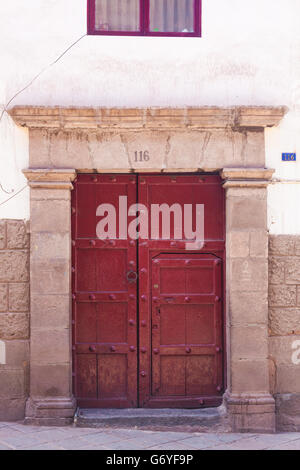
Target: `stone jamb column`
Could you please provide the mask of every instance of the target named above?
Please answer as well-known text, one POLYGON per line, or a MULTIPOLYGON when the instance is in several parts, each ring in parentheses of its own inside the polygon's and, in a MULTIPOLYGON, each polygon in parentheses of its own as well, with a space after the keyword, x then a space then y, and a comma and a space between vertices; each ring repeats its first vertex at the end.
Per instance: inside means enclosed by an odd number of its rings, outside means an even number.
POLYGON ((249 168, 231 168, 222 170, 221 176, 225 181, 223 185, 226 191, 226 259, 227 273, 226 277, 227 347, 227 390, 224 397, 227 408, 232 431, 237 432, 275 432, 275 404, 274 399, 270 392, 268 354, 268 243, 267 220, 267 185, 273 174, 273 170, 249 168))
POLYGON ((25 422, 29 424, 58 425, 66 425, 72 422, 75 410, 75 400, 72 395, 71 322, 71 205, 70 199, 73 181, 77 175, 74 169, 30 169, 24 171, 30 187, 31 219, 30 276, 31 284, 31 337, 30 360, 30 395, 26 405, 26 411, 25 422))

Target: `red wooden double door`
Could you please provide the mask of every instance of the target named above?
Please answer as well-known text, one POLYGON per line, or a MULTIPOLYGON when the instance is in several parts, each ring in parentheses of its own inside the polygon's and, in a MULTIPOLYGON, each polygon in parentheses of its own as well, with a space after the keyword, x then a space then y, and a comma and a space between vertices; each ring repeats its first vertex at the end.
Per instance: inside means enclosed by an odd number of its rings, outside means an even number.
POLYGON ((213 175, 148 175, 80 174, 77 178, 72 196, 73 304, 73 373, 74 393, 80 407, 96 407, 121 408, 136 407, 195 408, 220 405, 224 388, 223 367, 223 333, 224 213, 224 198, 219 176, 213 175), (205 245, 200 249, 188 248, 184 228, 185 219, 184 215, 185 205, 192 205, 193 227, 195 226, 197 204, 204 208, 204 225, 205 245), (162 212, 159 219, 159 225, 151 236, 151 229, 155 222, 151 214, 152 205, 179 204, 182 210, 181 222, 170 210, 170 236, 166 236, 162 212), (97 238, 97 226, 108 214, 109 208, 101 204, 111 204, 115 210, 115 217, 110 209, 110 225, 105 226, 113 231, 108 239, 97 238), (133 214, 136 203, 143 204, 139 207, 140 223, 138 229, 140 233, 137 239, 127 236, 127 227, 133 231, 138 222, 133 214), (182 222, 183 236, 177 240, 178 226, 182 222), (132 206, 130 216, 127 211, 132 206))

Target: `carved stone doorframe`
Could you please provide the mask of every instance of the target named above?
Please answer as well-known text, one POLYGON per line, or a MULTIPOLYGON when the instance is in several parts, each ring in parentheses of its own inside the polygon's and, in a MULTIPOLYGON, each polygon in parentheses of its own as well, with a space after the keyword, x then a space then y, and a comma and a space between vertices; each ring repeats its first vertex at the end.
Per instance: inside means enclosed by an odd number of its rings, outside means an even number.
POLYGON ((132 164, 131 153, 133 143, 159 149, 159 142, 164 142, 165 150, 160 161, 151 167, 146 165, 143 171, 220 171, 226 192, 226 287, 227 389, 224 398, 233 431, 275 431, 275 403, 270 391, 268 357, 268 244, 267 221, 267 186, 272 177, 273 170, 265 169, 264 128, 278 124, 284 113, 284 108, 209 108, 125 110, 38 108, 14 108, 11 113, 16 122, 30 128, 30 169, 24 171, 31 189, 31 353, 30 396, 27 403, 26 421, 53 424, 71 422, 76 406, 72 393, 71 340, 71 228, 70 219, 71 211, 70 192, 77 172, 140 172, 141 168, 132 164), (113 159, 118 150, 124 152, 125 166, 113 159))

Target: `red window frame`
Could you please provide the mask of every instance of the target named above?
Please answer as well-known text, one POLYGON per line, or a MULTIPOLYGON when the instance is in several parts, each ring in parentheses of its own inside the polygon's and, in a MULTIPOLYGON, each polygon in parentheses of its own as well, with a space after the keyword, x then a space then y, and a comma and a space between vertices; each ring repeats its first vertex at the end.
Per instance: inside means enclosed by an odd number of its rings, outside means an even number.
POLYGON ((95 29, 95 4, 96 0, 87 0, 88 24, 87 30, 89 35, 99 35, 122 36, 145 36, 178 37, 201 37, 201 4, 202 0, 194 0, 194 32, 190 33, 174 32, 157 32, 149 30, 149 22, 150 0, 140 0, 140 24, 141 28, 140 31, 100 31, 95 29))

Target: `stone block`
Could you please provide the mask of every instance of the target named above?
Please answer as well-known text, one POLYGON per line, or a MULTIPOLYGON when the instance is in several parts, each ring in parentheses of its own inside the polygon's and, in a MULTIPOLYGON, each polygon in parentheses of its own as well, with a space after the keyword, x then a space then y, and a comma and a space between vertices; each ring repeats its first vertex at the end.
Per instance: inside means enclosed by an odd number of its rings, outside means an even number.
MULTIPOLYGON (((281 365, 292 366, 294 365, 295 374, 300 374, 296 371, 299 370, 300 372, 300 364, 294 364, 294 355, 298 361, 296 362, 300 361, 300 332, 299 335, 285 336, 273 336, 269 338, 269 347, 270 355, 276 363, 276 366, 281 365), (297 341, 299 342, 299 347, 294 347, 297 346, 297 341)), ((300 387, 299 392, 300 394, 300 387)))
POLYGON ((268 302, 267 293, 265 292, 260 293, 258 301, 256 292, 230 292, 229 297, 229 305, 230 325, 237 325, 260 324, 266 325, 268 318, 268 302))
POLYGON ((295 238, 294 236, 290 235, 270 235, 269 238, 269 247, 270 253, 271 255, 280 256, 286 256, 294 254, 295 238))
POLYGON ((1 313, 0 316, 0 338, 9 340, 16 339, 27 339, 29 336, 29 317, 27 314, 19 313, 13 313, 5 314, 1 313))
MULTIPOLYGON (((266 203, 267 201, 267 195, 266 188, 262 187, 252 187, 234 186, 230 187, 230 186, 226 188, 226 199, 228 206, 232 204, 237 198, 244 199, 246 204, 246 200, 259 200, 266 203)), ((244 176, 246 177, 253 178, 252 171, 250 174, 244 176)), ((245 172, 247 172, 247 168, 245 168, 245 172)))
POLYGON ((230 334, 231 340, 231 360, 235 361, 242 359, 265 359, 268 354, 268 340, 266 328, 265 326, 256 326, 248 325, 244 327, 240 326, 236 327, 232 326, 230 334))
POLYGON ((7 220, 7 249, 23 249, 28 248, 29 244, 29 235, 27 231, 26 223, 21 220, 7 220))
MULTIPOLYGON (((164 144, 165 157, 160 164, 164 163, 164 167, 173 168, 198 168, 203 167, 204 163, 205 153, 207 146, 207 144, 210 139, 211 132, 196 132, 182 132, 166 134, 166 138, 164 144)), ((215 166, 213 162, 211 166, 215 166)))
POLYGON ((294 308, 269 308, 269 326, 271 335, 289 335, 300 334, 300 309, 294 308))
POLYGON ((276 406, 276 419, 277 431, 286 432, 300 432, 300 393, 291 393, 289 394, 278 394, 275 396, 276 406))
POLYGON ((228 242, 227 255, 231 258, 244 258, 248 256, 249 254, 249 233, 247 232, 230 232, 228 235, 228 242))
POLYGON ((71 309, 70 300, 70 294, 62 295, 44 295, 32 294, 31 299, 31 324, 32 328, 37 328, 41 327, 46 328, 68 328, 70 324, 71 309))
POLYGON ((273 257, 269 257, 269 284, 284 284, 285 282, 285 267, 286 259, 284 258, 273 257))
POLYGON ((253 413, 249 414, 245 413, 241 413, 239 414, 230 414, 229 419, 231 427, 231 432, 244 433, 275 433, 275 413, 253 413))
POLYGON ((251 199, 251 194, 247 197, 241 198, 235 197, 227 201, 227 227, 231 230, 245 230, 249 231, 256 230, 265 230, 267 223, 267 205, 265 199, 251 199))
POLYGON ((4 312, 8 310, 8 285, 3 283, 0 283, 0 312, 4 312))
POLYGON ((69 261, 64 259, 52 259, 49 263, 45 264, 42 260, 33 260, 31 264, 31 294, 70 294, 70 268, 69 261))
POLYGON ((0 251, 0 282, 25 282, 29 280, 29 259, 28 252, 24 251, 0 251))
POLYGON ((242 148, 241 155, 241 160, 245 155, 246 162, 246 166, 253 167, 265 167, 265 149, 264 132, 260 131, 255 132, 254 130, 249 132, 245 132, 245 144, 242 148))
POLYGON ((9 283, 9 312, 25 312, 29 310, 29 283, 9 283))
POLYGON ((10 422, 19 421, 24 420, 26 399, 25 398, 9 399, 2 399, 1 397, 0 402, 0 421, 6 421, 10 422))
POLYGON ((269 373, 270 389, 270 393, 273 394, 275 393, 276 389, 276 360, 272 357, 269 356, 268 362, 269 368, 269 373))
POLYGON ((277 373, 276 392, 281 394, 282 393, 300 393, 300 375, 299 371, 300 367, 299 365, 295 365, 279 364, 277 367, 277 373))
POLYGON ((274 306, 289 307, 296 306, 296 286, 278 285, 271 285, 269 288, 269 305, 274 306))
POLYGON ((76 408, 76 400, 71 396, 67 397, 62 397, 54 398, 56 397, 38 398, 28 398, 26 405, 26 413, 25 424, 31 424, 43 426, 60 426, 69 425, 72 423, 76 408))
POLYGON ((285 280, 286 284, 300 284, 300 258, 294 257, 288 257, 287 259, 286 257, 285 274, 285 280))
POLYGON ((232 432, 238 432, 271 433, 275 432, 275 401, 269 393, 259 393, 251 394, 246 392, 242 394, 231 394, 226 392, 224 397, 229 417, 232 432))
POLYGON ((55 200, 59 200, 70 201, 71 197, 71 190, 53 189, 35 188, 31 190, 30 197, 31 201, 36 201, 55 200))
POLYGON ((6 365, 9 367, 17 367, 21 368, 29 366, 29 341, 25 340, 14 340, 12 341, 6 341, 6 365))
POLYGON ((9 398, 11 399, 16 398, 20 398, 25 396, 25 391, 24 386, 25 382, 24 377, 24 371, 20 369, 18 370, 9 370, 3 369, 5 370, 0 370, 0 398, 9 398))
POLYGON ((42 364, 44 365, 31 364, 30 371, 31 392, 31 396, 46 397, 62 397, 69 396, 71 392, 70 365, 68 364, 42 364))
MULTIPOLYGON (((285 365, 289 366, 296 365, 298 364, 293 364, 293 356, 297 355, 297 351, 299 351, 299 359, 300 357, 300 335, 294 335, 292 336, 271 336, 269 339, 270 355, 273 359, 277 365, 285 365), (299 345, 298 349, 294 347, 296 341, 299 341, 299 345)), ((294 369, 297 371, 297 368, 294 369)))
MULTIPOLYGON (((90 133, 80 130, 72 131, 74 132, 59 131, 49 132, 49 156, 46 161, 46 165, 49 165, 49 158, 54 168, 66 168, 87 169, 96 168, 95 163, 93 159, 95 148, 93 148, 93 139, 96 133, 90 133)), ((102 150, 98 149, 100 155, 102 150)))
POLYGON ((50 146, 49 138, 49 134, 47 129, 30 129, 29 148, 30 167, 35 168, 44 168, 50 165, 49 158, 49 144, 50 146))
POLYGON ((296 256, 300 256, 300 235, 295 235, 294 237, 295 247, 294 245, 295 250, 295 254, 296 256))
POLYGON ((266 260, 259 258, 254 258, 240 259, 230 259, 230 279, 227 280, 230 284, 230 291, 253 291, 262 292, 267 291, 268 285, 268 264, 266 260))
POLYGON ((70 235, 67 233, 55 233, 41 232, 39 233, 33 232, 31 236, 31 262, 36 259, 39 260, 44 260, 44 262, 48 262, 47 260, 51 261, 52 259, 59 258, 63 259, 64 258, 68 259, 70 256, 71 247, 70 243, 70 235))
MULTIPOLYGON (((70 229, 71 211, 70 206, 70 202, 66 200, 58 200, 55 199, 51 200, 31 200, 31 233, 38 232, 69 233, 70 229)), ((53 189, 52 191, 54 199, 57 190, 53 189)))
POLYGON ((37 363, 42 364, 60 364, 69 362, 70 358, 70 333, 68 329, 39 329, 31 328, 31 362, 35 364, 37 363))
POLYGON ((297 306, 300 306, 300 286, 297 286, 297 306))
POLYGON ((269 373, 266 359, 262 360, 258 360, 232 360, 230 365, 231 369, 231 385, 233 393, 238 393, 269 392, 269 373))
POLYGON ((268 256, 268 235, 266 231, 261 231, 257 232, 254 232, 250 233, 250 256, 253 257, 258 257, 267 258, 268 256))
POLYGON ((4 220, 0 220, 0 249, 2 249, 6 248, 6 221, 4 220))

